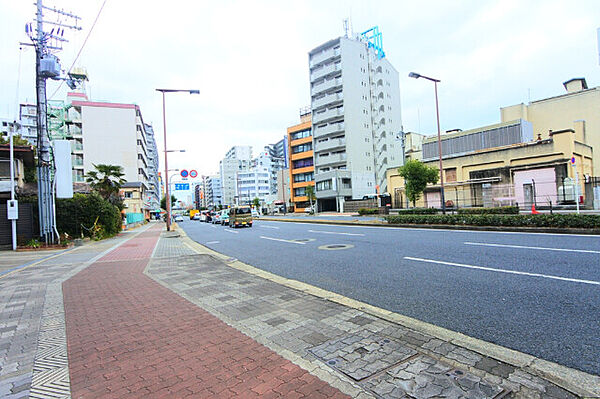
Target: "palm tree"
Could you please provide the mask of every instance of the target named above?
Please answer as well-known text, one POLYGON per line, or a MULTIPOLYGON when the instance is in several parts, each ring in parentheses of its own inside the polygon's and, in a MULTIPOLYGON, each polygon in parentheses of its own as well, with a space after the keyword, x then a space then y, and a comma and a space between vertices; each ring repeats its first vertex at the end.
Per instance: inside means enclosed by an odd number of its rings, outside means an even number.
POLYGON ((314 186, 310 185, 305 187, 305 193, 308 198, 310 202, 310 207, 312 213, 313 211, 313 200, 317 199, 316 198, 315 192, 314 190, 314 186))
POLYGON ((127 181, 124 178, 123 167, 116 165, 97 164, 99 165, 92 164, 96 170, 90 171, 86 174, 86 182, 104 198, 108 200, 112 198, 116 198, 122 185, 127 181))

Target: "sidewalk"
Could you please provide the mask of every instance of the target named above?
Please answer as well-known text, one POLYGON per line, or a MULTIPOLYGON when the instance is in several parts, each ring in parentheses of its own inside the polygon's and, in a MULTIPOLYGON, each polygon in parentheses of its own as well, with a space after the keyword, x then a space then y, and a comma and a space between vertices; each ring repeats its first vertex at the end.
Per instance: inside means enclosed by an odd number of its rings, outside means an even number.
POLYGON ((117 238, 77 249, 27 268, 0 279, 0 397, 113 397, 200 398, 293 397, 419 398, 442 397, 497 398, 504 397, 551 398, 598 397, 600 378, 543 362, 528 355, 477 342, 465 337, 418 323, 409 324, 405 318, 305 284, 275 276, 209 250, 190 240, 182 231, 165 232, 162 223, 153 223, 117 238))

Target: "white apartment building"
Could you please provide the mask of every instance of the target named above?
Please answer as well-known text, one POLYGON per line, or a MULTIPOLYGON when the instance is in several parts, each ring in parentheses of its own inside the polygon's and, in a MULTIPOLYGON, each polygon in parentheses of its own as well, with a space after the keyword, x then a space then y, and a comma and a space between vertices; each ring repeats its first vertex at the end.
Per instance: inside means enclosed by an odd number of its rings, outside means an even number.
POLYGON ((270 194, 276 195, 278 190, 277 183, 277 172, 285 168, 285 161, 283 157, 276 156, 272 145, 268 145, 264 147, 264 149, 251 163, 251 169, 258 169, 256 170, 265 169, 269 174, 269 186, 270 194))
POLYGON ((239 200, 239 204, 251 204, 254 198, 259 198, 263 203, 271 194, 271 189, 270 182, 271 174, 268 167, 257 167, 247 171, 239 172, 237 175, 237 193, 239 200))
POLYGON ((316 192, 319 210, 343 210, 343 200, 348 199, 359 199, 387 191, 386 169, 402 165, 401 143, 396 140, 396 134, 402 130, 398 73, 386 58, 380 45, 381 34, 375 28, 353 38, 342 37, 326 42, 309 52, 312 121, 316 192))
POLYGON ((226 154, 225 158, 220 161, 219 172, 221 181, 222 203, 224 205, 234 205, 238 196, 237 193, 237 173, 248 170, 251 160, 252 150, 252 146, 233 146, 226 154))
POLYGON ((161 197, 158 177, 159 165, 159 155, 154 135, 153 125, 146 123, 144 125, 144 130, 146 134, 148 167, 148 188, 147 195, 150 202, 150 206, 152 210, 159 210, 161 197))
POLYGON ((134 104, 127 104, 73 100, 69 112, 69 118, 75 126, 81 125, 81 135, 83 147, 80 154, 74 154, 74 160, 73 165, 78 178, 95 169, 93 164, 108 164, 122 166, 125 180, 130 183, 137 182, 141 183, 145 191, 149 188, 149 174, 148 145, 145 127, 139 107, 134 104))
POLYGON ((223 204, 222 193, 221 180, 220 176, 208 176, 206 179, 206 185, 205 183, 206 189, 205 195, 206 201, 208 206, 218 206, 223 204))
POLYGON ((32 145, 37 146, 37 104, 20 104, 20 110, 19 115, 21 127, 20 133, 23 138, 28 140, 32 145))

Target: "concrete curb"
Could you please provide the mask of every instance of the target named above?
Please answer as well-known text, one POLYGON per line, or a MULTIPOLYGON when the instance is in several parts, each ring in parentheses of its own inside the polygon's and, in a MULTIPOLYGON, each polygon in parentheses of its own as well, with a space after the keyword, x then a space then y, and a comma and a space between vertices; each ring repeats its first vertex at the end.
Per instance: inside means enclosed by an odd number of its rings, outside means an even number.
POLYGON ((366 313, 382 319, 442 340, 522 369, 534 375, 547 380, 581 397, 587 398, 600 397, 600 376, 593 375, 514 350, 481 340, 409 317, 405 316, 316 287, 296 280, 290 279, 262 270, 210 249, 190 239, 183 229, 179 229, 183 240, 186 245, 196 252, 213 256, 231 267, 320 298, 328 300, 366 313))
POLYGON ((356 220, 352 221, 344 220, 304 219, 290 219, 267 217, 263 217, 258 220, 285 222, 322 224, 376 227, 399 228, 430 229, 445 230, 493 231, 506 232, 543 233, 566 234, 600 235, 600 229, 559 228, 531 227, 486 226, 443 225, 417 224, 391 224, 381 221, 362 221, 356 220))

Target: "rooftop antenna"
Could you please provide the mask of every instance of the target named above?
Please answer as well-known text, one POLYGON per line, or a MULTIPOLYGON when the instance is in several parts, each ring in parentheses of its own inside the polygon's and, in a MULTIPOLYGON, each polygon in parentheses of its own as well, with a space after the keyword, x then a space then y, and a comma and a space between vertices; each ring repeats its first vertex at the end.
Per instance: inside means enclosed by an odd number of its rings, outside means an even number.
POLYGON ((349 30, 349 19, 347 18, 346 17, 343 21, 344 31, 346 39, 347 38, 350 36, 348 34, 349 30))

